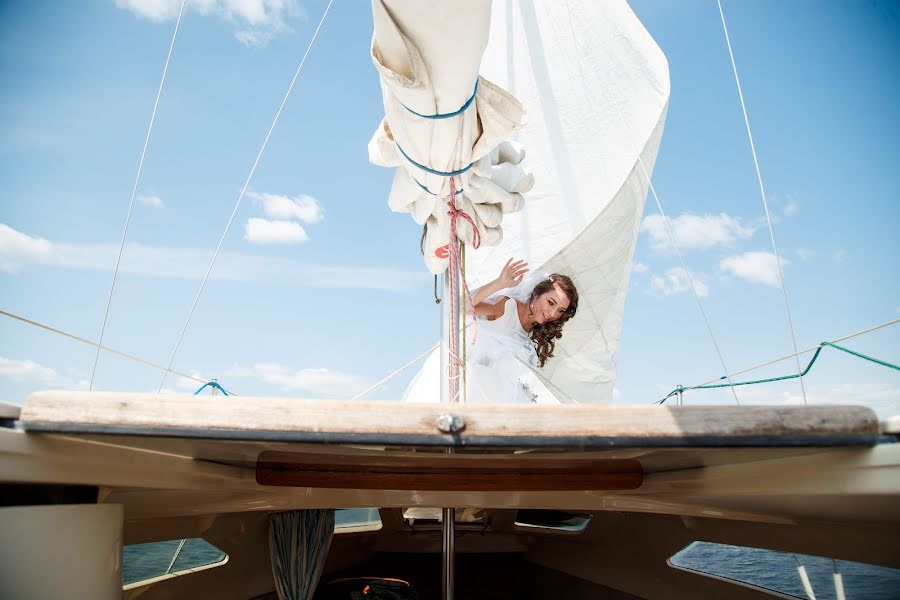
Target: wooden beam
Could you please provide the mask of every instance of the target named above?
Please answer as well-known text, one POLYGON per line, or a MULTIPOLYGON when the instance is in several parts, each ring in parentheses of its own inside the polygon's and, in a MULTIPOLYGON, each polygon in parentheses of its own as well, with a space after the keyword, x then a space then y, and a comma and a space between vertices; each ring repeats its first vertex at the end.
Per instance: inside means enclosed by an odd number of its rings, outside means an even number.
POLYGON ((598 447, 631 446, 825 445, 874 444, 880 433, 879 421, 871 409, 857 406, 820 406, 798 407, 770 406, 708 406, 486 405, 453 405, 323 400, 263 397, 237 397, 81 392, 40 392, 30 395, 19 418, 26 430, 276 441, 297 441, 393 445, 490 446, 531 446, 598 447), (464 428, 456 434, 441 433, 437 425, 439 415, 450 412, 463 420, 464 428))

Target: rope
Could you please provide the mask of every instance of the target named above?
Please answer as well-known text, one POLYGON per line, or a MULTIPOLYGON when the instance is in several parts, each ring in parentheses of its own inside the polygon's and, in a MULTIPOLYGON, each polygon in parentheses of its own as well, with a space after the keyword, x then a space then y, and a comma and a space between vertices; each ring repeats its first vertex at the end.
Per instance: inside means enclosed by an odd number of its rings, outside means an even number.
MULTIPOLYGON (((797 342, 787 295, 782 268, 766 197, 758 159, 754 144, 750 125, 741 85, 722 7, 721 0, 717 0, 719 10, 729 54, 731 61, 752 154, 771 239, 773 249, 775 256, 789 327, 794 353, 797 354, 797 342)), ((799 356, 796 356, 796 363, 804 404, 807 405, 807 398, 800 368, 799 356)))
MULTIPOLYGON (((603 93, 606 103, 614 106, 620 119, 621 120, 638 159, 641 171, 644 176, 661 215, 671 242, 690 285, 694 297, 702 316, 726 377, 730 383, 731 381, 723 356, 702 303, 691 275, 687 268, 682 254, 677 244, 668 219, 664 211, 644 162, 640 151, 636 145, 629 126, 617 103, 612 102, 604 89, 603 93)), ((736 404, 741 404, 733 387, 731 388, 736 404)), ((611 58, 607 57, 611 68, 614 68, 611 58)))
POLYGON ((167 73, 185 6, 187 0, 182 0, 181 6, 167 55, 163 72, 154 104, 134 183, 114 272, 108 297, 95 357, 90 378, 89 390, 92 390, 101 349, 107 323, 118 272, 133 208, 145 158, 167 73))
MULTIPOLYGON (((248 175, 210 263, 191 308, 168 364, 167 372, 171 367, 208 279, 239 207, 275 127, 314 43, 334 0, 330 0, 321 18, 279 107, 248 175)), ((163 377, 159 386, 158 394, 164 384, 167 373, 163 377)))
MULTIPOLYGON (((461 361, 463 366, 462 375, 462 402, 464 405, 467 401, 467 391, 468 387, 467 380, 467 344, 466 335, 467 329, 464 325, 461 330, 462 342, 462 354, 461 361)), ((465 266, 466 262, 465 245, 461 247, 461 259, 460 263, 462 267, 462 277, 465 282, 465 266)), ((466 299, 465 294, 460 296, 461 312, 465 316, 467 308, 466 299)), ((477 318, 474 314, 474 305, 473 308, 473 327, 477 328, 477 318)), ((473 346, 475 340, 474 333, 478 329, 473 329, 473 346)))
MULTIPOLYGON (((836 343, 857 337, 895 324, 900 323, 900 319, 895 319, 834 339, 830 343, 836 343)), ((732 376, 740 375, 787 360, 795 356, 795 354, 788 354, 772 360, 732 373, 732 376)), ((820 345, 816 345, 806 349, 798 353, 800 355, 815 351, 820 345)), ((707 381, 699 385, 705 385, 719 381, 723 378, 719 378, 707 381)), ((685 390, 695 389, 700 386, 694 386, 681 389, 685 390)))
POLYGON ((793 553, 793 556, 795 560, 797 569, 802 585, 807 596, 808 600, 817 600, 810 582, 806 568, 801 562, 797 554, 793 553))
POLYGON ((213 380, 206 383, 195 392, 194 395, 198 395, 201 391, 207 387, 211 387, 220 391, 226 396, 230 396, 228 393, 217 381, 213 380))
MULTIPOLYGON (((103 350, 130 360, 161 370, 165 370, 167 368, 142 358, 107 346, 101 345, 97 343, 75 335, 6 311, 0 310, 0 314, 22 322, 94 347, 99 347, 103 350)), ((175 370, 169 369, 169 373, 204 384, 206 380, 175 370)), ((232 392, 227 392, 228 395, 236 396, 238 395, 232 392)))
POLYGON ((449 310, 449 345, 448 378, 449 392, 448 399, 450 403, 459 402, 459 380, 460 358, 458 354, 459 331, 458 316, 459 305, 458 278, 460 257, 459 256, 459 241, 457 237, 457 219, 459 212, 455 205, 456 196, 454 180, 451 176, 450 181, 451 196, 448 202, 450 221, 450 234, 448 248, 450 252, 448 273, 449 291, 451 303, 449 310))
POLYGON ((433 169, 418 162, 411 158, 395 140, 395 144, 400 152, 406 160, 421 170, 431 174, 446 177, 454 177, 463 174, 469 170, 475 163, 475 161, 462 168, 457 170, 446 172, 433 169))
POLYGON ((900 366, 872 357, 863 354, 829 342, 823 342, 821 346, 826 346, 834 348, 871 362, 896 370, 900 370, 900 366))
POLYGON ((835 559, 832 558, 832 573, 836 600, 846 600, 842 575, 837 564, 835 559))
MULTIPOLYGON (((473 232, 472 243, 473 249, 479 249, 481 241, 480 234, 471 216, 456 207, 456 198, 457 192, 455 188, 455 182, 453 178, 450 179, 450 197, 448 201, 448 205, 451 224, 450 246, 452 262, 454 252, 456 263, 459 268, 465 294, 473 308, 473 333, 472 344, 474 345, 477 335, 477 320, 474 310, 474 303, 467 282, 465 274, 465 263, 460 254, 459 244, 455 243, 456 239, 457 221, 461 217, 470 223, 473 232)), ((451 292, 454 288, 453 283, 451 285, 451 292)), ((453 300, 456 301, 456 295, 453 300)))
POLYGON ((472 103, 475 100, 478 88, 479 81, 477 78, 472 95, 469 98, 458 110, 448 113, 437 113, 430 115, 421 114, 413 110, 398 100, 399 103, 410 113, 423 118, 433 120, 448 119, 459 115, 466 111, 472 103))
MULTIPOLYGON (((438 195, 429 189, 423 184, 413 177, 413 181, 423 190, 430 195, 437 197, 438 195)), ((462 188, 456 191, 458 194, 462 194, 465 191, 462 188)))
MULTIPOLYGON (((831 342, 825 341, 814 347, 800 353, 815 352, 805 369, 796 374, 734 383, 722 384, 706 383, 689 387, 677 387, 656 404, 663 404, 669 398, 675 395, 679 395, 688 390, 703 389, 712 389, 733 386, 742 386, 773 382, 804 377, 809 372, 824 347, 830 347, 874 363, 896 370, 900 370, 900 366, 861 353, 839 345, 835 342, 847 339, 900 322, 900 318, 838 339, 831 342)), ((766 363, 732 374, 736 375, 767 366, 797 356, 795 355, 788 355, 766 363)))
POLYGON ((436 344, 431 347, 404 365, 368 388, 351 398, 351 402, 360 399, 367 394, 407 369, 408 368, 436 349, 440 344, 436 344))
POLYGON ((819 346, 805 369, 798 374, 794 374, 770 378, 740 382, 732 382, 725 384, 708 384, 686 388, 678 387, 657 403, 662 404, 670 397, 677 394, 682 394, 684 391, 698 389, 712 389, 736 386, 752 385, 798 378, 806 375, 819 356, 822 346, 819 346))

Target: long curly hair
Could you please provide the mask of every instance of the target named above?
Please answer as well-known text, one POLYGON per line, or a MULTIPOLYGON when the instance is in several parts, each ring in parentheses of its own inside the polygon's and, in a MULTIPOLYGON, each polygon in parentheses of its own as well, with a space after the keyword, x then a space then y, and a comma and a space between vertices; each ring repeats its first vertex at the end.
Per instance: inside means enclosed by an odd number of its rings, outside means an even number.
POLYGON ((542 324, 535 323, 531 333, 531 337, 539 362, 539 366, 543 367, 548 359, 553 356, 556 340, 561 338, 563 325, 576 314, 578 302, 578 292, 573 282, 568 276, 554 273, 546 280, 539 283, 534 289, 529 300, 529 304, 542 294, 553 290, 555 285, 559 286, 571 302, 565 312, 556 320, 542 324))

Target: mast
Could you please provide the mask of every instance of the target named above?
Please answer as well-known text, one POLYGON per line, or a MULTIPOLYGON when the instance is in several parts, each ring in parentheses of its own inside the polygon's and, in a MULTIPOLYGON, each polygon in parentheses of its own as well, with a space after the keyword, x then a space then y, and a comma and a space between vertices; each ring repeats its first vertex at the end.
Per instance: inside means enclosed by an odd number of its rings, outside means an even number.
MULTIPOLYGON (((450 252, 450 264, 443 276, 441 323, 441 403, 450 405, 459 403, 461 374, 459 361, 460 315, 459 289, 460 283, 460 266, 458 260, 459 252, 450 252)), ((444 507, 442 513, 442 600, 454 600, 455 565, 455 508, 444 507)), ((459 244, 454 235, 449 244, 459 244)), ((453 448, 449 447, 445 449, 448 454, 453 452, 453 448)))
MULTIPOLYGON (((459 290, 461 284, 459 263, 453 259, 459 254, 451 253, 450 267, 443 273, 441 312, 441 371, 440 400, 442 404, 450 404, 459 403, 460 397, 461 366, 459 360, 461 355, 460 344, 460 313, 459 290)), ((455 239, 450 242, 459 244, 455 239)))

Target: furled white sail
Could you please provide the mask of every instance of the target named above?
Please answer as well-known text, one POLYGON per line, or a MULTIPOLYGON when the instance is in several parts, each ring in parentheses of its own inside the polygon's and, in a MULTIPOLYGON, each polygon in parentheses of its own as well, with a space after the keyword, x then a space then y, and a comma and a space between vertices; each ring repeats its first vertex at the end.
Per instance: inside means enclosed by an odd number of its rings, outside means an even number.
POLYGON ((447 200, 450 190, 448 173, 455 173, 456 190, 462 190, 456 205, 472 220, 459 220, 458 238, 471 245, 475 238, 474 223, 482 245, 498 244, 502 238, 501 222, 504 214, 522 209, 522 193, 529 189, 534 178, 517 166, 524 156, 520 149, 503 142, 524 122, 524 108, 514 97, 478 74, 483 52, 488 40, 491 4, 488 0, 372 0, 374 33, 371 57, 380 77, 386 117, 368 145, 372 163, 397 168, 388 204, 393 211, 410 213, 416 222, 427 225, 424 250, 426 266, 436 274, 447 269, 447 246, 450 234, 447 200))
MULTIPOLYGON (((455 170, 481 158, 482 163, 459 179, 467 212, 480 185, 514 171, 513 185, 493 186, 517 210, 521 204, 523 170, 497 162, 519 163, 522 153, 489 151, 509 135, 529 152, 525 164, 535 175, 521 212, 502 211, 502 243, 495 234, 481 249, 466 253, 466 274, 473 289, 495 278, 509 257, 527 260, 533 270, 568 274, 574 281, 581 295, 577 315, 567 323, 550 362, 533 372, 523 363, 518 381, 538 401, 609 403, 613 396, 622 319, 635 241, 664 124, 669 96, 668 66, 665 57, 624 0, 494 0, 488 17, 488 3, 480 0, 447 3, 430 0, 372 0, 375 23, 372 58, 381 75, 387 120, 370 142, 370 157, 378 164, 398 167, 389 203, 394 210, 410 212, 417 221, 439 226, 446 241, 446 210, 439 197, 447 193, 447 178, 425 172, 402 154, 406 144, 438 170, 455 170), (433 114, 454 109, 464 103, 476 78, 480 79, 474 110, 447 120, 422 119, 413 113, 433 114), (529 112, 529 125, 520 128, 524 113, 516 97, 529 112)), ((437 362, 433 356, 408 390, 409 399, 430 400, 437 397, 437 362)), ((446 265, 430 253, 439 248, 433 234, 430 246, 426 237, 426 265, 440 273, 446 265)), ((499 220, 481 230, 500 233, 499 220)))
POLYGON ((511 255, 529 261, 531 268, 571 275, 578 288, 581 299, 576 317, 567 323, 552 360, 538 372, 556 394, 581 403, 602 403, 612 401, 623 312, 635 241, 664 124, 669 96, 668 66, 665 57, 624 0, 494 0, 488 47, 482 61, 482 74, 517 96, 529 110, 529 123, 514 137, 528 148, 527 166, 536 176, 523 211, 505 216, 503 244, 467 253, 466 271, 473 288, 494 278, 511 255))

